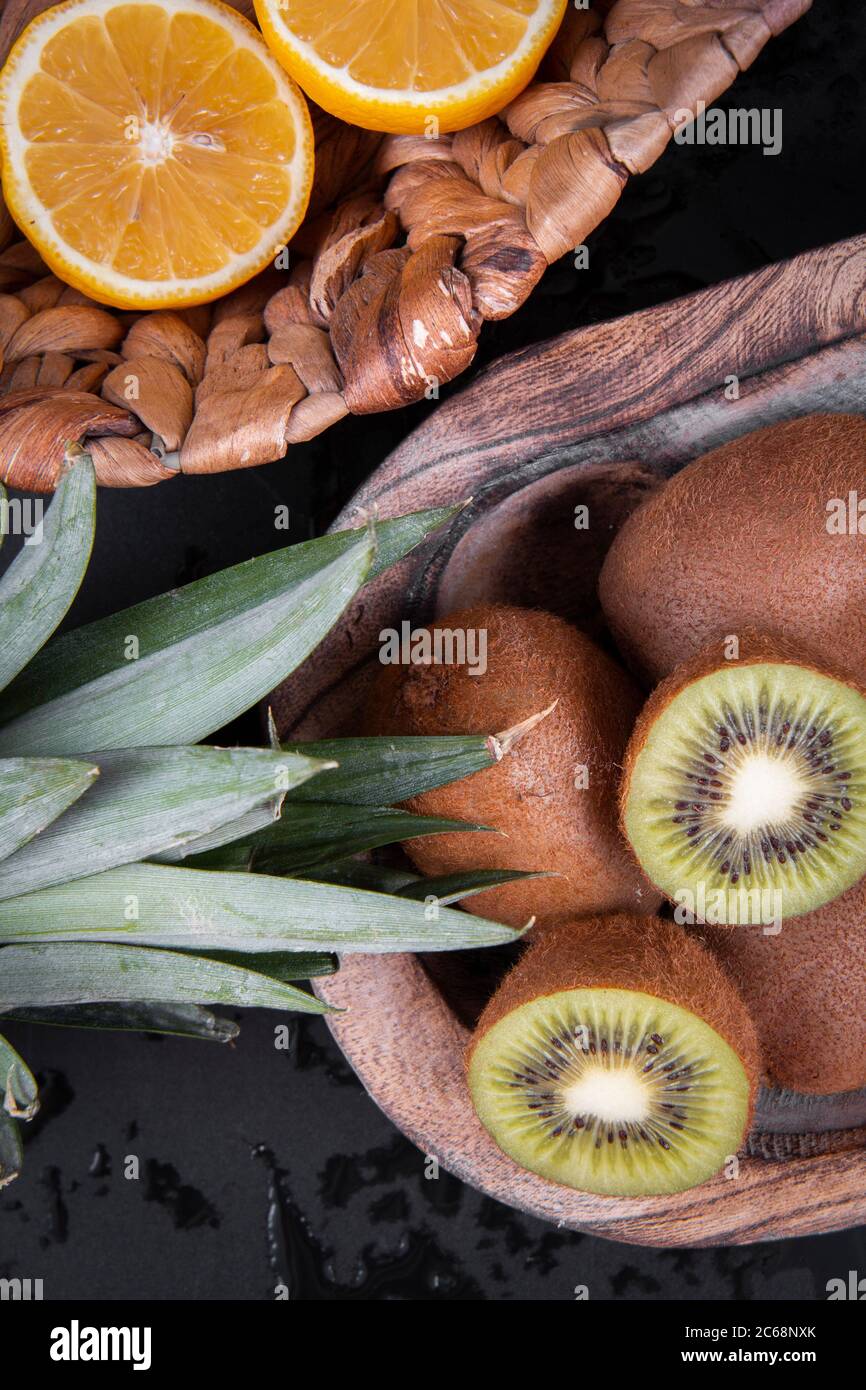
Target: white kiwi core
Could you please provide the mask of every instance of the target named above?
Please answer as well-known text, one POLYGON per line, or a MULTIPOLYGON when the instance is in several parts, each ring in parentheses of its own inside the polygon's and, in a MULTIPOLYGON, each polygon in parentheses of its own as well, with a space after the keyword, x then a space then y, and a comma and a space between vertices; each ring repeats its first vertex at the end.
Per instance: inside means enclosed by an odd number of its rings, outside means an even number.
POLYGON ((728 794, 729 800, 722 815, 722 821, 743 836, 768 823, 786 823, 807 795, 807 780, 795 766, 785 758, 762 753, 745 760, 732 776, 728 794))
POLYGON ((613 1070, 601 1063, 586 1068, 580 1080, 563 1090, 563 1103, 575 1116, 591 1112, 603 1123, 637 1123, 647 1119, 651 1108, 651 1095, 648 1087, 641 1077, 631 1070, 613 1070))

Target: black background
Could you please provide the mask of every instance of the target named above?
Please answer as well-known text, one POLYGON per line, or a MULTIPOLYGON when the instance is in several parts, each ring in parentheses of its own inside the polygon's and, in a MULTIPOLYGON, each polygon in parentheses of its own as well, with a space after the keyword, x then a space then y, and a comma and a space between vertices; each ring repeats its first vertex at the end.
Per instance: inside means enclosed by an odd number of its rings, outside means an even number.
MULTIPOLYGON (((367 1097, 318 1020, 293 1022, 290 1050, 273 1048, 275 1016, 249 1013, 236 1046, 18 1026, 7 1031, 41 1077, 43 1109, 27 1130, 25 1175, 0 1195, 0 1277, 43 1278, 46 1299, 271 1299, 279 1282, 300 1299, 572 1299, 576 1285, 587 1285, 592 1299, 823 1299, 828 1279, 866 1268, 864 1231, 740 1248, 658 1251, 609 1243, 524 1218, 445 1175, 425 1181, 423 1156, 401 1137, 367 1097), (138 1181, 122 1176, 127 1154, 141 1161, 138 1181)), ((553 267, 526 307, 509 321, 485 328, 477 364, 587 322, 614 317, 862 231, 865 106, 862 72, 862 10, 848 0, 820 0, 813 12, 772 43, 720 104, 783 109, 783 153, 766 158, 758 148, 672 146, 649 174, 631 181, 617 209, 590 241, 590 270, 575 272, 569 258, 553 267)), ((289 504, 293 541, 321 531, 359 483, 432 407, 421 406, 388 415, 348 420, 277 465, 209 478, 185 478, 146 491, 101 493, 94 560, 71 618, 77 624, 287 542, 274 528, 274 506, 289 504)), ((252 714, 229 732, 238 741, 259 742, 258 722, 252 714)))

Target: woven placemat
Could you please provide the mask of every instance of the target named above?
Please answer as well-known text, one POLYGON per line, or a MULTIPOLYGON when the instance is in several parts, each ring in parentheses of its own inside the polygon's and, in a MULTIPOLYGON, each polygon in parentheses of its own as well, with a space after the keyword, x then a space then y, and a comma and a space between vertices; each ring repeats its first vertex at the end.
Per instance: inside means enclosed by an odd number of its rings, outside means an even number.
MULTIPOLYGON (((569 11, 535 81, 497 117, 440 140, 365 132, 315 110, 316 178, 308 216, 291 245, 289 270, 269 270, 212 305, 187 310, 134 313, 105 309, 51 275, 0 204, 0 480, 29 490, 51 491, 71 441, 87 443, 101 485, 147 486, 182 473, 206 473, 270 463, 346 416, 398 408, 428 396, 471 364, 484 321, 508 317, 524 302, 550 263, 579 246, 615 205, 629 176, 648 170, 672 139, 677 113, 714 101, 756 57, 768 40, 806 12, 812 0, 712 0, 705 4, 668 0, 621 0, 569 11)), ((44 0, 7 0, 0 21, 0 57, 29 20, 48 6, 44 0)), ((252 19, 251 4, 238 0, 235 7, 252 19)))

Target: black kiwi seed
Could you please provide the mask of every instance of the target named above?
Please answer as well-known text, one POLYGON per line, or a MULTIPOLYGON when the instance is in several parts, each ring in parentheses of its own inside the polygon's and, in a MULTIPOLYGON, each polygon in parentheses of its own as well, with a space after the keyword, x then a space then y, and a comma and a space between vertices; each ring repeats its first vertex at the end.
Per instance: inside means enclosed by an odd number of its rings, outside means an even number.
POLYGON ((694 1063, 684 1059, 678 1047, 656 1030, 631 1037, 618 1023, 606 1031, 601 1027, 573 1020, 540 1048, 534 1046, 509 1069, 507 1086, 523 1093, 525 1110, 550 1142, 586 1134, 596 1149, 618 1140, 621 1146, 655 1144, 669 1151, 676 1133, 686 1133, 689 1127, 689 1112, 664 1099, 667 1092, 689 1090, 683 1086, 672 1087, 671 1082, 692 1074, 694 1063), (567 1102, 567 1089, 579 1081, 588 1064, 617 1070, 630 1063, 636 1075, 646 1077, 653 1112, 640 1122, 624 1121, 614 1124, 595 1115, 569 1113, 567 1102), (655 1060, 639 1065, 640 1059, 649 1053, 655 1060), (550 1046, 558 1048, 555 1059, 546 1050, 550 1046), (550 1090, 550 1078, 556 1078, 557 1090, 550 1090), (647 1077, 657 1068, 655 1080, 647 1077))

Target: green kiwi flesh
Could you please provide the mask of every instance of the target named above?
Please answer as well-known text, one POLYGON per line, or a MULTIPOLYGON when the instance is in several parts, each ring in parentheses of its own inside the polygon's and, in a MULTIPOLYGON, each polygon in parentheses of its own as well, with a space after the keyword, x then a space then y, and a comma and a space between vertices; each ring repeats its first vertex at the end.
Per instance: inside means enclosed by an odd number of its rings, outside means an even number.
POLYGON ((487 1031, 474 1048, 469 1063, 469 1085, 477 1114, 499 1146, 523 1167, 551 1181, 588 1192, 625 1197, 671 1193, 689 1188, 711 1177, 741 1145, 750 1109, 750 1080, 738 1054, 707 1022, 676 1004, 639 991, 605 988, 565 990, 530 1001, 504 1016, 487 1031))
POLYGON ((637 858, 650 880, 675 902, 700 901, 717 915, 701 914, 704 920, 727 924, 766 922, 775 909, 784 917, 808 913, 850 888, 866 871, 866 699, 859 690, 812 667, 770 662, 723 665, 680 689, 661 709, 632 764, 623 811, 624 828, 637 858))

